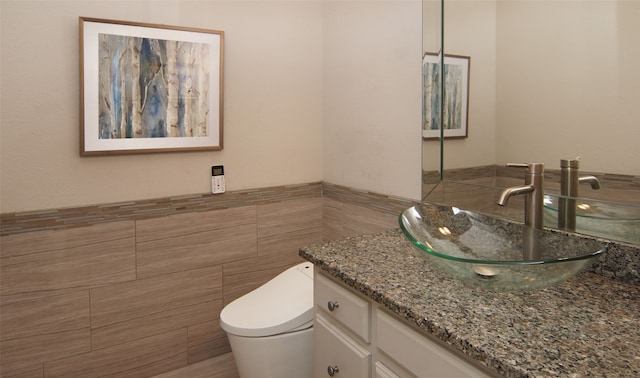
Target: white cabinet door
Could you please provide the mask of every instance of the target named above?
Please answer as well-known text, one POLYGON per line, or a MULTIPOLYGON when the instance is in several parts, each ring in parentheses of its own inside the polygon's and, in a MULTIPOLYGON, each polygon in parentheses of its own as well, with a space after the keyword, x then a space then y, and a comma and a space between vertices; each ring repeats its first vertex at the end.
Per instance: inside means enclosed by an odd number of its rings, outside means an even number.
POLYGON ((314 378, 334 377, 335 378, 366 378, 370 377, 371 363, 371 355, 369 351, 361 346, 348 336, 343 333, 321 314, 316 314, 314 326, 314 378))
POLYGON ((394 319, 389 315, 381 311, 377 311, 377 328, 378 348, 396 361, 405 368, 420 378, 490 378, 486 374, 446 348, 422 336, 407 326, 394 319))

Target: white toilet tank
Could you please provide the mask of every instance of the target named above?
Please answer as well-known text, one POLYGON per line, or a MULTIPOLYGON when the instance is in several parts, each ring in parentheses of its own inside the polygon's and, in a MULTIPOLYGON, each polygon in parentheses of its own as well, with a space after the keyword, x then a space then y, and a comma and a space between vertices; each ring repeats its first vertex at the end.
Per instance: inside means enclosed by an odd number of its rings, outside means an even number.
POLYGON ((266 377, 291 378, 311 377, 313 338, 312 334, 313 314, 313 264, 306 262, 297 265, 286 270, 262 286, 228 304, 220 313, 220 326, 227 333, 237 367, 242 378, 266 377))

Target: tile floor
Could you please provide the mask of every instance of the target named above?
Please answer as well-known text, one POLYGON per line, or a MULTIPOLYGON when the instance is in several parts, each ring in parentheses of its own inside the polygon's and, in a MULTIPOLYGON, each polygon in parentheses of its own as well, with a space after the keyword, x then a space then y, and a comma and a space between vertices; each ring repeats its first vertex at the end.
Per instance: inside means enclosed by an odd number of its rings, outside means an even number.
POLYGON ((152 378, 240 378, 231 352, 223 355, 196 363, 176 370, 158 375, 152 378))

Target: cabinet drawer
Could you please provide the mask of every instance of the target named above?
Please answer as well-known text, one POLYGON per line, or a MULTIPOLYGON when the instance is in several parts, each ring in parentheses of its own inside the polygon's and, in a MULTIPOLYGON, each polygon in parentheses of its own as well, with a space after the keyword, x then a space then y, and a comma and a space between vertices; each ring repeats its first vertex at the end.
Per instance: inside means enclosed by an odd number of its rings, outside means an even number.
POLYGON ((464 361, 463 357, 456 354, 439 345, 434 341, 420 335, 407 326, 394 319, 389 315, 381 311, 376 311, 376 325, 378 348, 412 373, 419 377, 436 377, 459 378, 477 377, 488 378, 489 376, 471 364, 464 361))
POLYGON ((321 314, 317 314, 314 323, 314 351, 315 349, 313 376, 316 378, 328 377, 332 376, 336 378, 370 378, 371 355, 369 351, 358 344, 352 339, 333 326, 321 314), (334 371, 330 373, 328 369, 333 369, 334 371))
POLYGON ((377 361, 375 364, 375 378, 401 378, 401 376, 397 374, 391 369, 381 362, 377 361))
POLYGON ((316 274, 314 284, 314 300, 317 306, 325 312, 329 317, 337 320, 369 344, 370 341, 370 303, 349 292, 337 284, 332 282, 327 278, 320 274, 316 274))

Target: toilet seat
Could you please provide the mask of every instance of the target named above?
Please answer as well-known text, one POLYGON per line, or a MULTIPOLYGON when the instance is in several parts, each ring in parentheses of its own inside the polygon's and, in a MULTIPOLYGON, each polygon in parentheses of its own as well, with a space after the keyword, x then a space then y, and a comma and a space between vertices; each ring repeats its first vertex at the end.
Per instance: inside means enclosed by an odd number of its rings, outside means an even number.
POLYGON ((306 262, 297 265, 286 270, 262 286, 230 303, 223 309, 220 315, 220 326, 228 333, 239 336, 252 337, 259 337, 270 336, 308 328, 312 325, 313 315, 313 264, 306 262))

